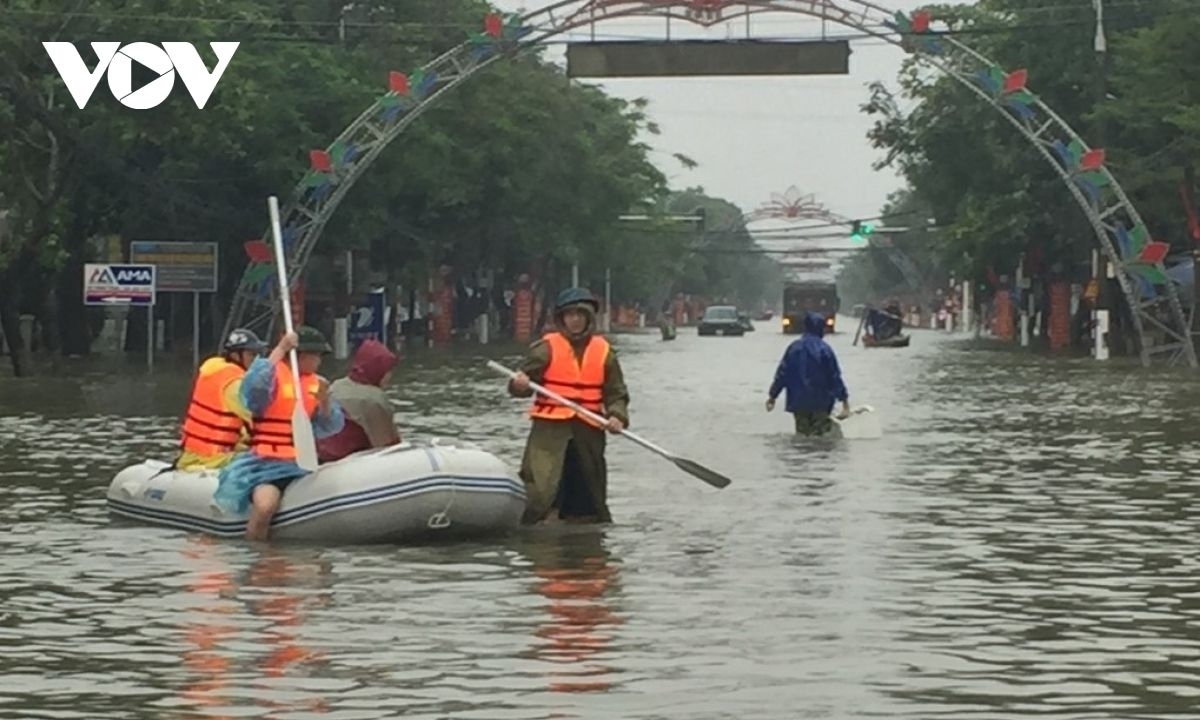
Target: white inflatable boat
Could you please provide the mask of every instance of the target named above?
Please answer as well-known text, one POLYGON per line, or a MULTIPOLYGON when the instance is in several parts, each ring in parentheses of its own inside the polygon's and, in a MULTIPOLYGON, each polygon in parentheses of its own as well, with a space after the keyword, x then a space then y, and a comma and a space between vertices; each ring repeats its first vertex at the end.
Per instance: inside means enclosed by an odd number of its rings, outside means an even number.
MULTIPOLYGON (((326 465, 287 486, 271 526, 271 539, 351 544, 476 537, 500 534, 518 527, 525 505, 525 490, 500 459, 482 450, 435 442, 429 445, 404 444, 359 453, 326 465)), ((227 515, 211 501, 217 484, 217 472, 175 472, 164 462, 149 460, 123 469, 111 482, 106 499, 110 514, 143 522, 228 537, 243 536, 247 518, 227 515)))

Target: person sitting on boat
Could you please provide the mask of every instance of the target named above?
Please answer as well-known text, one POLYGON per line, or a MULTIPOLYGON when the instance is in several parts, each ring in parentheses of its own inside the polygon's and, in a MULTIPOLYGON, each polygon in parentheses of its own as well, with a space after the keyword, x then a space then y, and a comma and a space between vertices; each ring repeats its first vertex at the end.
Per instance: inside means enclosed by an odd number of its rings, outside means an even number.
POLYGON ((892 299, 887 302, 883 311, 886 317, 886 321, 881 328, 883 335, 877 335, 877 339, 885 339, 898 336, 903 333, 903 322, 902 309, 900 304, 896 299, 892 299))
POLYGON ((777 396, 787 388, 786 410, 794 416, 796 433, 804 435, 822 435, 832 429, 831 414, 836 401, 840 401, 842 406, 838 417, 849 417, 848 395, 834 351, 823 339, 825 325, 823 316, 809 311, 804 318, 804 334, 788 346, 778 366, 768 393, 766 408, 768 412, 773 410, 777 396))
POLYGON ((606 431, 619 434, 628 424, 629 395, 616 353, 605 339, 595 334, 599 303, 587 289, 569 288, 558 295, 554 309, 555 330, 532 344, 528 355, 507 387, 513 397, 531 397, 530 379, 594 412, 607 417, 606 425, 597 427, 568 408, 541 396, 535 397, 529 413, 532 421, 520 473, 528 494, 524 520, 526 524, 558 520, 612 522, 607 502, 606 431))
POLYGON ((345 417, 345 424, 341 431, 318 442, 318 455, 322 463, 335 461, 362 450, 399 444, 400 435, 394 423, 392 406, 383 388, 390 383, 393 370, 399 358, 383 344, 373 339, 367 339, 360 344, 354 355, 348 375, 332 383, 329 396, 341 407, 345 417))
POLYGON ((266 345, 252 330, 241 328, 232 331, 223 344, 221 355, 209 358, 201 364, 194 382, 189 403, 181 427, 180 453, 174 465, 175 469, 186 472, 220 468, 229 463, 237 452, 245 449, 249 431, 250 415, 239 400, 239 390, 247 368, 266 349, 266 345))
POLYGON ((301 389, 300 396, 306 413, 313 421, 314 436, 319 439, 338 433, 345 423, 340 406, 330 398, 328 382, 317 374, 323 355, 332 351, 323 335, 315 328, 304 326, 296 333, 287 333, 268 358, 255 359, 247 371, 240 388, 240 400, 252 417, 248 451, 239 454, 220 471, 218 486, 213 496, 215 504, 226 513, 242 515, 249 509, 246 537, 253 540, 266 540, 270 522, 279 504, 283 490, 292 482, 308 473, 296 464, 297 451, 293 443, 292 417, 297 395, 287 354, 293 348, 297 349, 301 389))

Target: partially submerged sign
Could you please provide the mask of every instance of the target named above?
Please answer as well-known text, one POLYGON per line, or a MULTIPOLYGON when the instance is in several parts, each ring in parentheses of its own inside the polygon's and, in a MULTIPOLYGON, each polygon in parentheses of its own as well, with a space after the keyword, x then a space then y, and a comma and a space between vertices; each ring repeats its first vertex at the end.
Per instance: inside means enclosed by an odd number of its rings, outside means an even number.
POLYGON ((156 285, 156 269, 154 265, 138 264, 89 264, 84 265, 84 305, 126 305, 151 306, 155 305, 156 285))
POLYGON ((217 292, 218 254, 217 243, 207 242, 145 241, 132 241, 130 245, 130 263, 153 264, 158 268, 157 290, 163 292, 217 292))

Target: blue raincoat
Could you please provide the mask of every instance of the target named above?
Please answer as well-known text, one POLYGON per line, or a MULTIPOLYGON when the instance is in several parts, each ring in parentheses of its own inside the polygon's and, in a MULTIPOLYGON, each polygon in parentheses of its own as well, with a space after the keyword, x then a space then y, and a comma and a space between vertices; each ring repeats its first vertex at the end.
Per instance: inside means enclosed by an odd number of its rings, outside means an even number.
MULTIPOLYGON (((241 515, 248 511, 251 493, 257 485, 296 478, 309 474, 293 461, 263 458, 244 451, 221 469, 213 499, 222 510, 230 514, 241 515)), ((258 417, 273 401, 276 390, 274 368, 266 358, 256 358, 247 370, 240 387, 240 400, 253 416, 258 417)), ((313 419, 314 435, 318 440, 336 434, 344 425, 344 414, 339 404, 331 399, 329 416, 323 416, 319 411, 313 419)))
POLYGON ((773 401, 783 389, 787 391, 786 408, 787 412, 830 412, 836 402, 845 402, 848 396, 834 352, 823 339, 825 323, 823 316, 809 311, 804 318, 804 336, 790 344, 778 367, 768 395, 773 401))

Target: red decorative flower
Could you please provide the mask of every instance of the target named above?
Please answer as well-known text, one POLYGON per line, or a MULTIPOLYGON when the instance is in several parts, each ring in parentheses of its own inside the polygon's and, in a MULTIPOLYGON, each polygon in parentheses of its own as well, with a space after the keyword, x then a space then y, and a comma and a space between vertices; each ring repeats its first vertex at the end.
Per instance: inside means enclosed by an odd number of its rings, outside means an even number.
POLYGON ((1104 164, 1105 158, 1105 149, 1095 149, 1087 152, 1081 157, 1080 164, 1080 170, 1089 171, 1098 169, 1104 164))
POLYGON ((403 73, 395 71, 390 71, 388 77, 388 83, 389 91, 399 95, 407 95, 409 91, 409 85, 407 76, 403 73))
POLYGON ((1139 262, 1150 264, 1157 264, 1162 262, 1165 258, 1170 247, 1167 243, 1157 242, 1150 242, 1144 246, 1138 258, 1139 262))
POLYGON ((272 262, 272 251, 264 241, 260 240, 252 240, 244 243, 243 247, 251 262, 256 263, 267 263, 272 262))
POLYGON ((485 34, 497 39, 501 36, 503 27, 502 21, 499 15, 495 13, 489 13, 484 20, 485 34))
POLYGON ((915 11, 912 17, 911 24, 912 31, 915 33, 924 33, 928 32, 932 18, 930 11, 926 10, 915 11))
POLYGON ((1006 94, 1025 89, 1027 80, 1028 73, 1026 69, 1020 69, 1007 74, 1004 79, 1003 88, 1003 92, 1006 94))
POLYGON ((331 160, 329 154, 322 150, 310 150, 310 163, 311 169, 315 171, 328 173, 332 171, 331 160))

